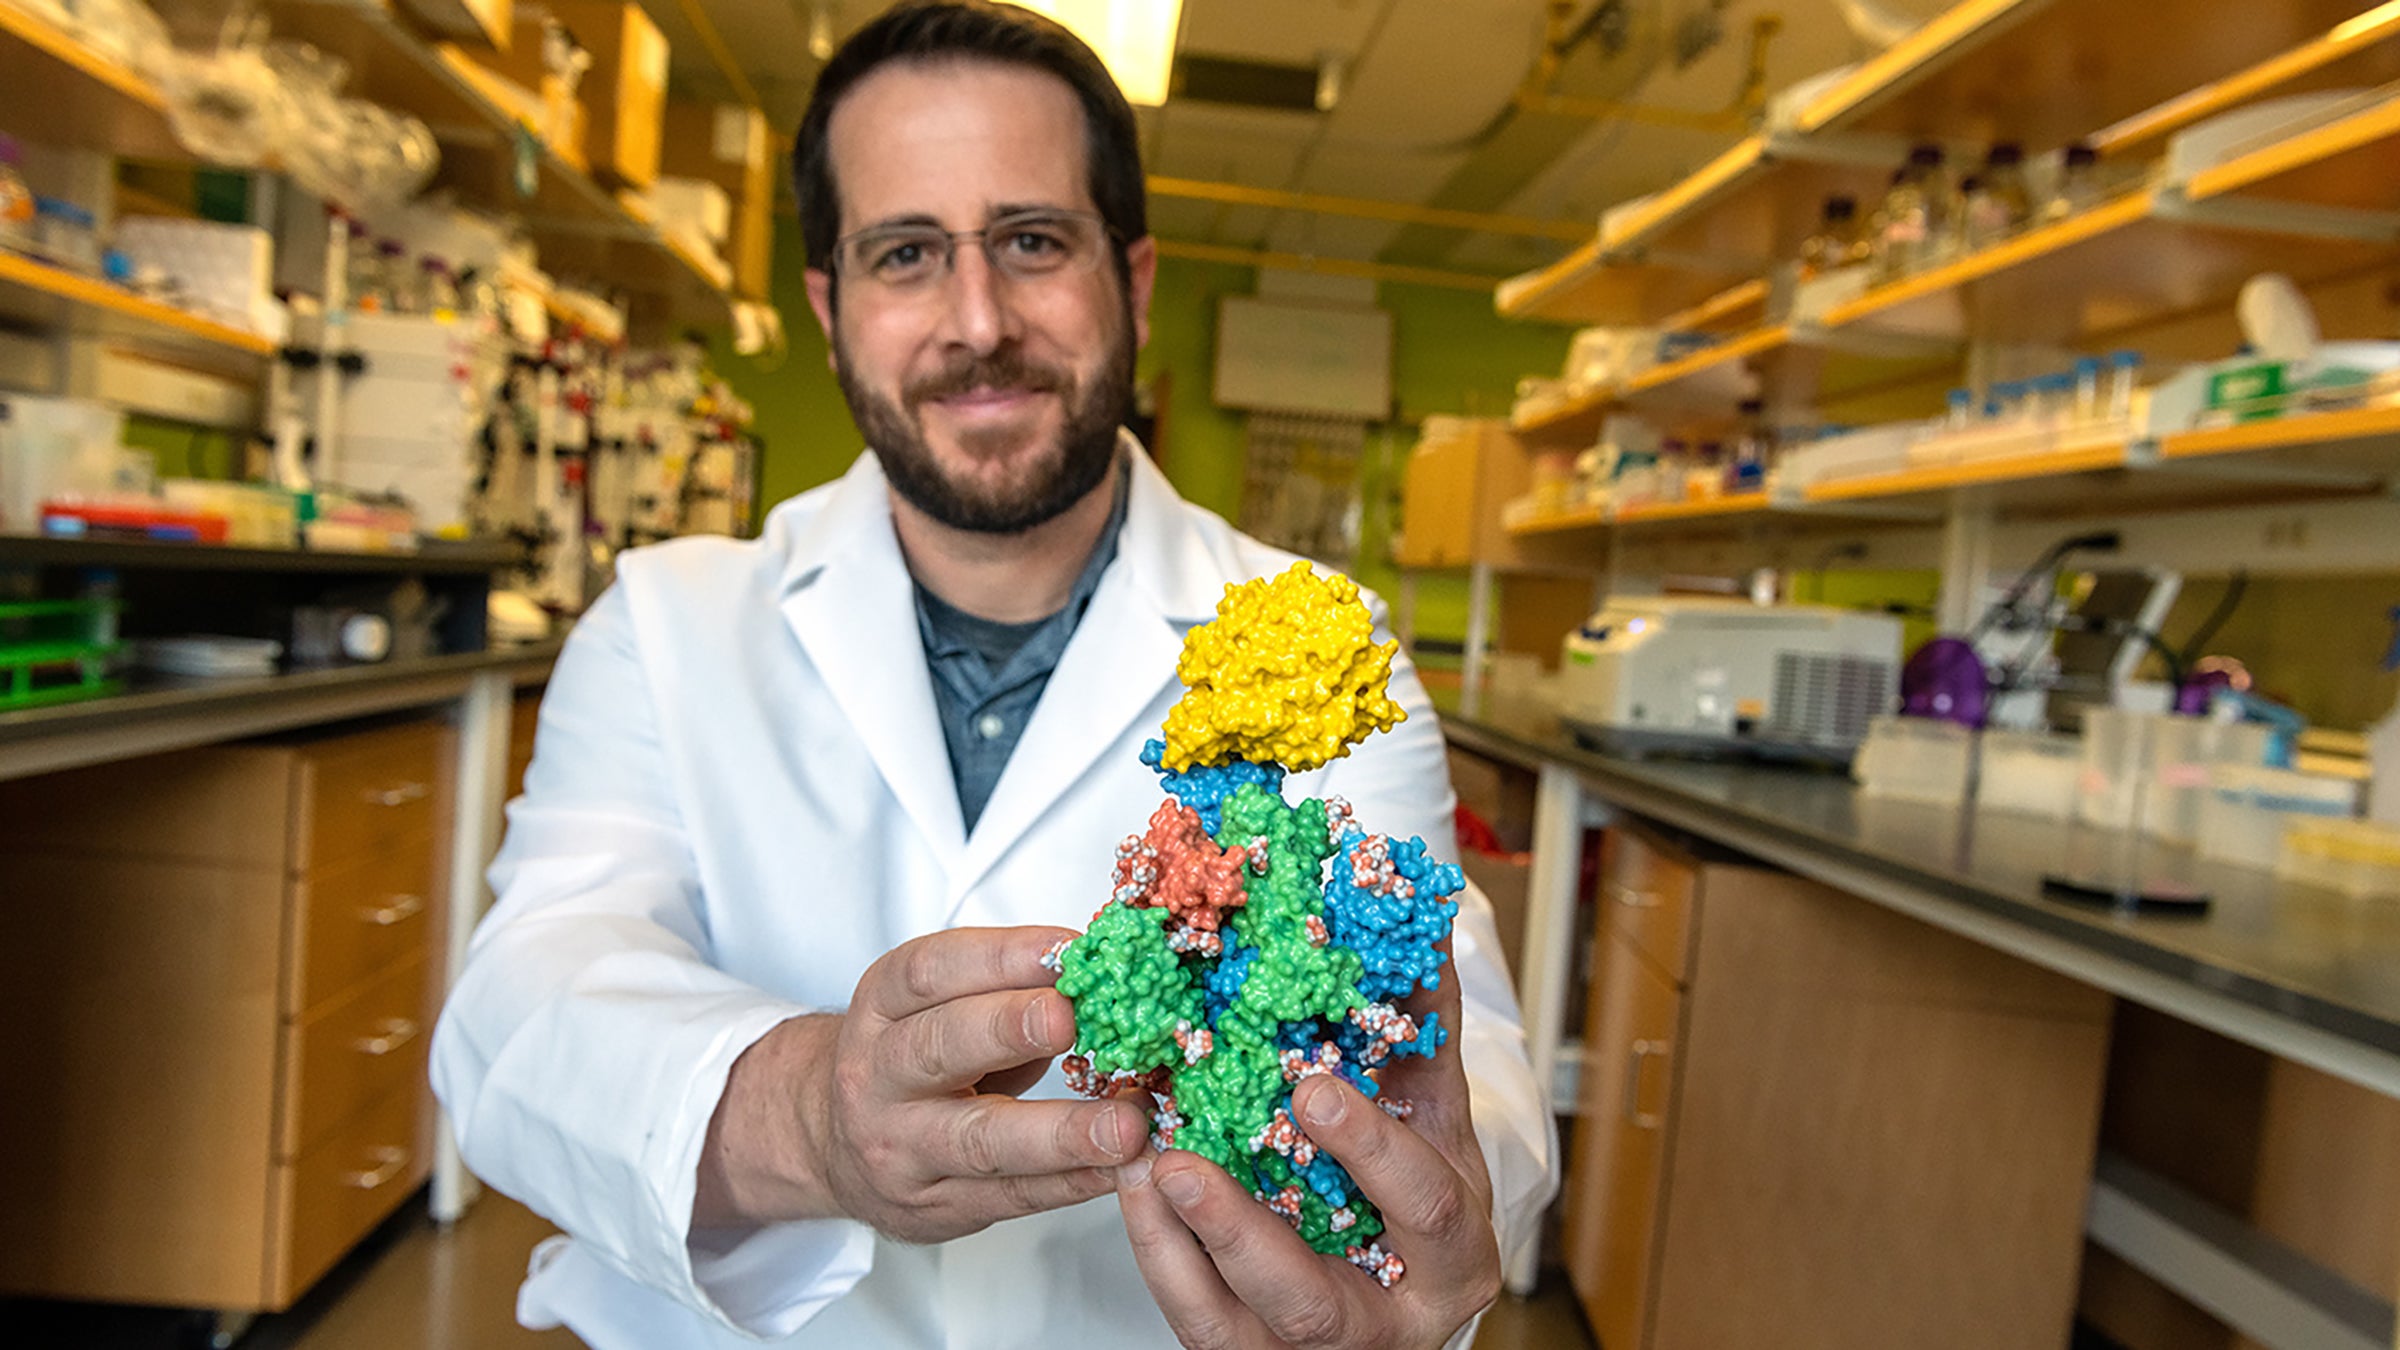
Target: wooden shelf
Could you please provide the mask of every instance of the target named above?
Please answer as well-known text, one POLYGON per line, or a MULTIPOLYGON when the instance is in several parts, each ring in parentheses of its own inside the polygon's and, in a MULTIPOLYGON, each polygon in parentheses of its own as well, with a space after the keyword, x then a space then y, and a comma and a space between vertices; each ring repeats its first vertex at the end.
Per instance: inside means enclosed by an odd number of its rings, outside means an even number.
POLYGON ((1827 311, 1821 323, 1838 346, 1846 329, 1862 341, 1875 334, 1956 341, 1971 335, 1982 341, 2094 347, 2150 327, 2209 310, 2228 313, 2243 284, 2261 272, 2285 272, 2304 285, 2351 276, 2385 261, 2400 267, 2400 258, 2389 246, 2361 240, 2303 239, 2262 226, 2244 228, 2175 220, 2163 193, 2138 190, 2082 214, 1887 285, 1827 311))
POLYGON ((1758 513, 1770 509, 1770 500, 1763 490, 1726 495, 1714 498, 1640 504, 1619 509, 1613 515, 1614 523, 1627 526, 1661 522, 1682 521, 1758 513))
POLYGON ((191 159, 176 142, 165 121, 165 97, 145 79, 31 12, 0 2, 0 89, 12 92, 0 114, 0 132, 41 143, 143 158, 191 159), (37 97, 22 97, 23 91, 36 91, 37 97))
POLYGON ((1606 507, 1590 506, 1536 517, 1505 526, 1505 533, 1516 538, 1529 538, 1603 528, 1611 521, 1606 507))
POLYGON ((2244 10, 2239 23, 2228 22, 2221 0, 2159 0, 2132 7, 2105 0, 1963 0, 1821 93, 1797 113, 1795 134, 1779 140, 1754 134, 1640 207, 1617 215, 1600 238, 1555 264, 1504 282, 1495 299, 1504 316, 1570 322, 1630 322, 1667 313, 1789 257, 1817 226, 1825 196, 1846 192, 1870 210, 1907 140, 1984 144, 2010 140, 2035 153, 2106 132, 2127 147, 2280 87, 2400 67, 2384 39, 2400 34, 2400 17, 2357 13, 2362 0, 2297 0, 2244 10), (2140 114, 2186 95, 2181 111, 2140 123, 2140 114))
POLYGON ((163 542, 77 539, 0 533, 0 563, 16 566, 94 567, 183 571, 276 573, 303 575, 339 573, 393 576, 485 575, 518 566, 527 559, 523 547, 504 541, 429 541, 416 552, 365 552, 295 548, 267 548, 163 542))
POLYGON ((2226 427, 2184 432, 2161 438, 2158 449, 2162 459, 2194 459, 2229 454, 2281 450, 2297 447, 2349 448, 2365 444, 2377 447, 2400 471, 2400 406, 2307 414, 2288 418, 2238 423, 2226 427))
POLYGON ((2400 209, 2400 96, 2375 102, 2325 124, 2295 134, 2193 175, 2183 190, 2192 201, 2207 201, 2238 193, 2244 199, 2389 212, 2400 209))
POLYGON ((1867 475, 1812 484, 1802 492, 1802 500, 1811 504, 1901 499, 1946 492, 1964 487, 2022 483, 2122 467, 2127 463, 2125 446, 2113 443, 2085 449, 1992 457, 1964 463, 1920 466, 1883 474, 1867 475))
POLYGON ((2400 77, 2400 0, 2385 1, 2342 22, 2318 36, 2249 67, 2176 96, 2095 133, 2090 139, 2103 157, 2154 154, 2172 134, 2224 112, 2267 97, 2332 89, 2374 87, 2400 77))
POLYGON ((98 337, 170 362, 243 378, 256 376, 277 345, 268 338, 134 295, 102 280, 0 250, 0 318, 12 325, 98 337))

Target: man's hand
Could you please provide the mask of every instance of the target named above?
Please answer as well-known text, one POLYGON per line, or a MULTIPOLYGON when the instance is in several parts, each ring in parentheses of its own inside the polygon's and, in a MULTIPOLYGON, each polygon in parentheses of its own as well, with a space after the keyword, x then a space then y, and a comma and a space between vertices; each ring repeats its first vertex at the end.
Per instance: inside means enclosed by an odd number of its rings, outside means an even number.
MULTIPOLYGON (((1407 1123, 1393 1119, 1350 1086, 1331 1077, 1308 1078, 1294 1092, 1294 1108, 1308 1137, 1342 1163, 1388 1225, 1377 1241, 1406 1262, 1406 1276, 1387 1290, 1342 1258, 1313 1253, 1291 1228, 1218 1167, 1188 1152, 1174 1151, 1118 1169, 1118 1188, 1129 1238, 1149 1288, 1182 1343, 1197 1350, 1266 1350, 1273 1347, 1439 1347, 1497 1296, 1502 1268, 1490 1216, 1491 1186, 1471 1125, 1467 1084, 1455 1041, 1432 1060, 1403 1060, 1384 1079, 1384 1094, 1412 1099, 1416 1109, 1407 1123)), ((1438 996, 1424 1001, 1456 1036, 1460 1024, 1457 976, 1450 967, 1438 996)))
POLYGON ((1112 1189, 1112 1168, 1142 1153, 1149 1124, 1135 1102, 1017 1101, 1075 1039, 1074 1011, 1038 958, 1072 932, 1055 928, 954 929, 913 940, 885 955, 863 975, 847 1013, 796 1018, 779 1025, 736 1060, 704 1145, 693 1219, 695 1229, 813 1217, 851 1217, 902 1241, 932 1243, 971 1234, 1000 1220, 1080 1203, 1112 1189))

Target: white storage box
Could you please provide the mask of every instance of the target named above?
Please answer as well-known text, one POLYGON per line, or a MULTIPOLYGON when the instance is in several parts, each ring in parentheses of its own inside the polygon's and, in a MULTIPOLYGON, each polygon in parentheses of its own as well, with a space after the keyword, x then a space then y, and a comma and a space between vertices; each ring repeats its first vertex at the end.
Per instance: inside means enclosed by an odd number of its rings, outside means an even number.
POLYGON ((1968 793, 1975 760, 1975 734, 1966 727, 1935 719, 1886 715, 1872 719, 1867 737, 1854 760, 1853 772, 1866 795, 1949 805, 1962 804, 1968 793))

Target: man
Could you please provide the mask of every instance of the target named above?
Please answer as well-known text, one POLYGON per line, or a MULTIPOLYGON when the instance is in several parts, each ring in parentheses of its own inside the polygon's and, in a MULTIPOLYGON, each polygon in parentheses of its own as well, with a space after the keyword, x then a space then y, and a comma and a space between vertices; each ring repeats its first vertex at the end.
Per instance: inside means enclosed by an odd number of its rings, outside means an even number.
MULTIPOLYGON (((1136 1105, 1067 1098, 1052 1063, 1074 1040, 1073 1012, 1037 961, 1103 900, 1114 846, 1162 795, 1136 753, 1174 699, 1177 648, 1230 582, 1280 570, 1287 560, 1182 502, 1120 432, 1155 269, 1130 112, 1092 53, 1046 19, 973 0, 900 8, 865 27, 825 69, 796 146, 811 299, 870 450, 842 480, 778 507, 757 544, 691 540, 629 555, 562 655, 542 711, 537 753, 491 878, 498 896, 437 1034, 434 1073, 472 1167, 570 1233, 537 1251, 518 1314, 605 1347, 830 1346, 1442 1345, 1489 1302, 1499 1278, 1494 1216, 1521 1233, 1549 1189, 1547 1115, 1531 1080, 1486 906, 1468 897, 1441 995, 1455 1050, 1412 1070, 1419 1113, 1403 1125, 1328 1079, 1300 1095, 1304 1125, 1385 1211, 1408 1276, 1389 1292, 1336 1258, 1320 1258, 1219 1169, 1185 1153, 1151 1154, 1136 1105)), ((1424 691, 1401 662, 1392 689, 1414 720, 1286 791, 1346 794, 1370 827, 1450 843, 1445 762, 1424 691)))

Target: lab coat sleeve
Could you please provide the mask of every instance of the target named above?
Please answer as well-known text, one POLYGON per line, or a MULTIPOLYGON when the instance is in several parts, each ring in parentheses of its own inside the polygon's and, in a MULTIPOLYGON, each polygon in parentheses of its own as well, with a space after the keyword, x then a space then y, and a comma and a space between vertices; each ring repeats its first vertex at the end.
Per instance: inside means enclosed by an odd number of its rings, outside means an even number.
MULTIPOLYGON (((1493 1223, 1505 1258, 1535 1242, 1543 1211, 1557 1188, 1555 1118, 1530 1065, 1521 1013, 1504 960, 1490 902, 1471 882, 1461 893, 1453 933, 1453 969, 1460 982, 1462 1021, 1453 1038, 1468 1075, 1476 1133, 1493 1187, 1493 1223)), ((1324 789, 1349 799, 1361 828, 1399 838, 1422 837, 1436 857, 1456 862, 1455 802, 1439 720, 1412 665, 1402 657, 1395 661, 1389 692, 1408 717, 1389 733, 1372 738, 1327 772, 1324 789)))
POLYGON ((868 1273, 873 1233, 850 1220, 819 1220, 694 1235, 690 1222, 704 1137, 734 1059, 779 1022, 811 1010, 735 980, 712 965, 695 863, 673 791, 633 616, 621 586, 605 595, 580 622, 562 652, 545 698, 524 795, 510 805, 507 839, 489 875, 497 903, 476 930, 466 965, 440 1020, 433 1051, 433 1079, 472 1170, 550 1219, 606 1264, 750 1337, 786 1336, 868 1273))

